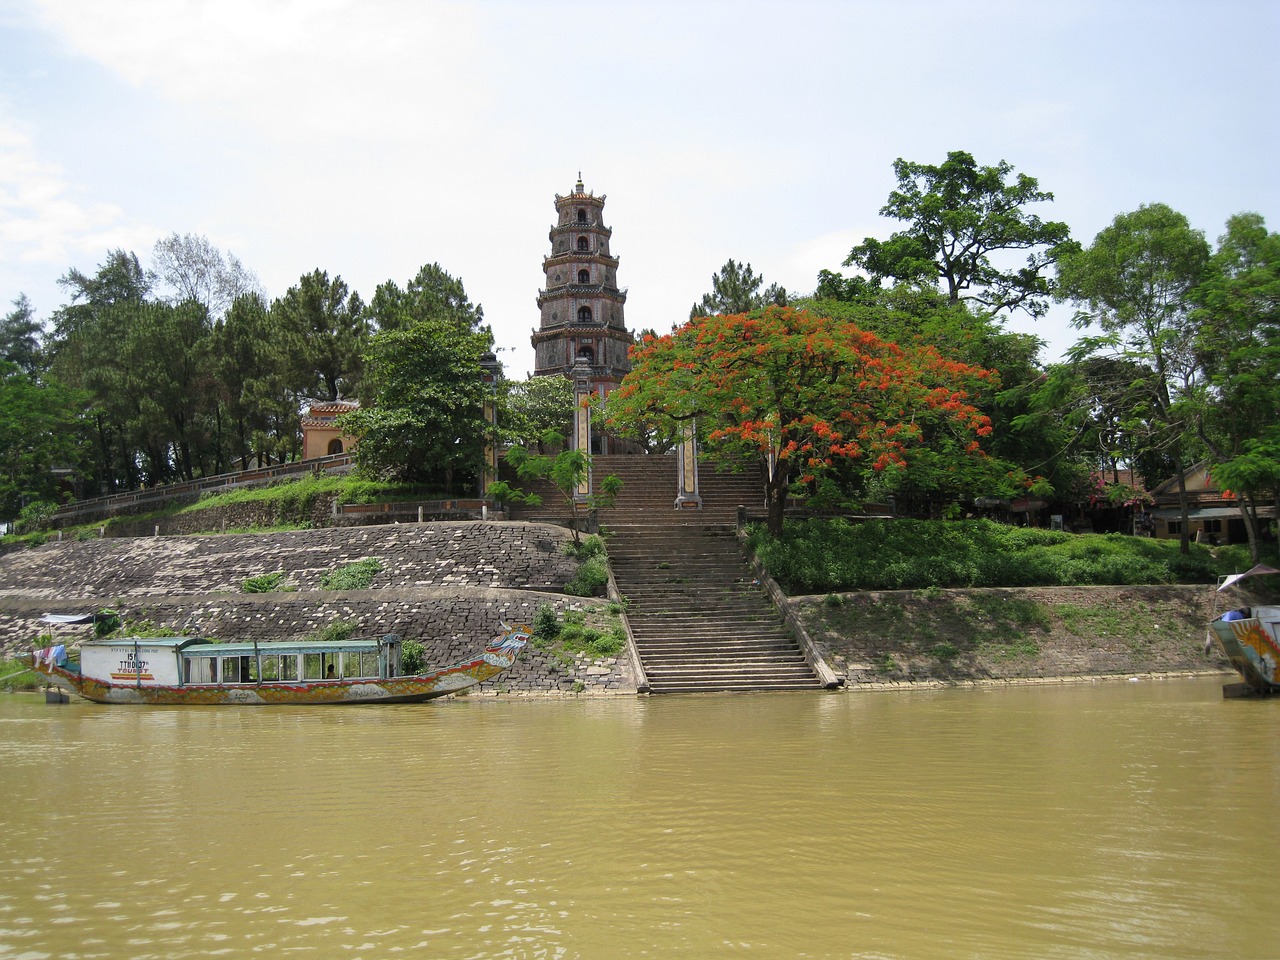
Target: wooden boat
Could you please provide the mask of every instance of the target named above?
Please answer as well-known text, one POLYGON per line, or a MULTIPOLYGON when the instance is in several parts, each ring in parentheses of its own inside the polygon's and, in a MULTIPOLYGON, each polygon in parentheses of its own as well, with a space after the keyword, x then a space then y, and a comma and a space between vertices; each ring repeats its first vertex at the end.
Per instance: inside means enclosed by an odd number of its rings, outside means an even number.
MULTIPOLYGON (((402 703, 423 701, 456 693, 492 678, 511 666, 531 634, 526 626, 504 627, 504 632, 474 658, 424 674, 400 675, 401 640, 393 635, 374 640, 231 643, 211 642, 195 637, 91 639, 80 643, 80 663, 71 662, 62 643, 34 651, 33 669, 61 687, 94 702, 169 705, 402 703)), ((46 622, 89 622, 89 618, 47 618, 46 622)))
POLYGON ((1231 696, 1241 692, 1264 695, 1280 694, 1280 679, 1277 675, 1277 667, 1280 662, 1280 603, 1267 602, 1280 580, 1280 571, 1266 565, 1257 565, 1244 573, 1227 576, 1218 587, 1219 594, 1240 603, 1210 622, 1211 633, 1244 681, 1244 691, 1227 688, 1224 693, 1231 696))

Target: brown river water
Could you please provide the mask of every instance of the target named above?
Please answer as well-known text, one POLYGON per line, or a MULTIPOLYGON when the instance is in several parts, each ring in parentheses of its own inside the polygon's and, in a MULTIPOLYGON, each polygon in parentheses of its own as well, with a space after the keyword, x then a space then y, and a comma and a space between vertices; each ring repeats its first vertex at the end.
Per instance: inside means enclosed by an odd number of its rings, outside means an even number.
POLYGON ((294 708, 47 706, 35 695, 0 696, 0 958, 374 957, 493 958, 930 958, 1279 957, 1280 701, 1223 701, 1220 679, 865 693, 627 698, 550 701, 473 698, 405 706, 294 708))

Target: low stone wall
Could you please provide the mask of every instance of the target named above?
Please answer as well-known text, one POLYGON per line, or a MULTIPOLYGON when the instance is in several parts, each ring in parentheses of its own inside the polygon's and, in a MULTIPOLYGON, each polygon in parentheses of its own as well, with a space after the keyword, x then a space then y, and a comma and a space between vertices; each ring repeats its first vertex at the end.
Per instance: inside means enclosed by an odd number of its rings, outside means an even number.
MULTIPOLYGON (((310 523, 314 528, 332 525, 333 495, 319 495, 307 509, 300 512, 284 510, 276 503, 253 502, 206 508, 202 510, 156 518, 125 520, 117 519, 105 528, 106 538, 138 538, 155 536, 157 527, 161 536, 179 536, 201 534, 212 530, 241 529, 291 524, 310 523)), ((145 512, 146 505, 132 512, 145 512)))

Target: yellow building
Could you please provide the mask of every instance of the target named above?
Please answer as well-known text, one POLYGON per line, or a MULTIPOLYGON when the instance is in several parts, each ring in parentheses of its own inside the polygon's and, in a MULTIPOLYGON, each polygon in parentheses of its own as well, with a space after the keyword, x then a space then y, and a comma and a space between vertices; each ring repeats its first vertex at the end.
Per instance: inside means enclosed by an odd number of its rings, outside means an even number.
POLYGON ((301 420, 303 443, 302 459, 306 460, 352 452, 356 443, 356 439, 342 432, 334 423, 337 417, 360 408, 358 402, 338 400, 313 403, 301 420))

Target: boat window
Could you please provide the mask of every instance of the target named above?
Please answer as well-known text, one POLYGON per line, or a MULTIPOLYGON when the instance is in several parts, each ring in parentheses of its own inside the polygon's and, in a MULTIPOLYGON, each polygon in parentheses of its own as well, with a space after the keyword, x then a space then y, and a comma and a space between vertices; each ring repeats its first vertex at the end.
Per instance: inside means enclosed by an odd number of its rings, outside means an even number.
POLYGON ((249 681, 249 661, 253 658, 245 657, 223 657, 220 671, 223 683, 240 683, 249 681))
POLYGON ((273 655, 261 656, 261 675, 257 671, 257 658, 249 658, 250 668, 250 680, 272 681, 280 679, 280 663, 281 657, 273 655))
POLYGON ((298 657, 295 655, 288 655, 280 657, 280 669, 279 678, 282 680, 294 680, 298 679, 298 657))
POLYGON ((319 653, 306 653, 304 657, 303 679, 313 680, 316 679, 322 679, 324 675, 324 664, 322 663, 323 655, 319 653))
POLYGON ((216 683, 218 675, 217 670, 217 657, 193 657, 184 659, 184 682, 191 684, 201 684, 216 683))
POLYGON ((343 655, 343 676, 350 677, 377 677, 379 673, 378 656, 376 652, 350 652, 343 655))

